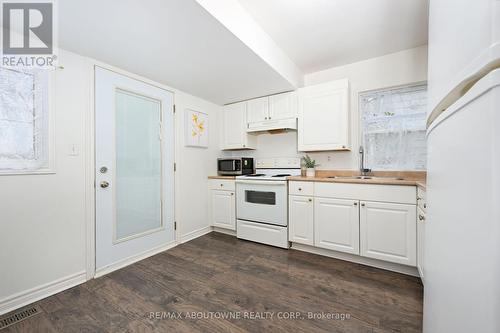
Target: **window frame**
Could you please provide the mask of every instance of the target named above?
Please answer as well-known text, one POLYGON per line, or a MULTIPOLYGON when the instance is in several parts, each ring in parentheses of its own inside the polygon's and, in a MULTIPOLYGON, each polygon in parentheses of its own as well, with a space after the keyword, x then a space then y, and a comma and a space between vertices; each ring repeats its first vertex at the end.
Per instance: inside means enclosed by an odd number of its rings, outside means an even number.
POLYGON ((42 79, 46 81, 47 85, 46 102, 46 109, 43 116, 47 119, 44 119, 46 129, 42 139, 43 140, 42 147, 47 150, 43 153, 46 157, 45 166, 35 169, 2 169, 0 165, 0 176, 17 175, 31 175, 56 174, 55 163, 55 80, 56 70, 43 70, 41 73, 46 77, 42 79))
MULTIPOLYGON (((381 87, 373 88, 374 89, 359 90, 357 93, 357 97, 356 101, 357 105, 358 127, 358 139, 359 147, 363 145, 364 141, 364 135, 363 116, 361 106, 361 95, 371 93, 409 88, 421 86, 425 86, 428 94, 428 81, 419 81, 402 84, 398 85, 381 87)), ((388 172, 397 171, 424 172, 427 171, 427 164, 425 169, 372 169, 372 171, 386 171, 388 172)), ((358 166, 361 162, 359 156, 358 157, 358 166)), ((364 167, 368 168, 366 161, 364 167)))

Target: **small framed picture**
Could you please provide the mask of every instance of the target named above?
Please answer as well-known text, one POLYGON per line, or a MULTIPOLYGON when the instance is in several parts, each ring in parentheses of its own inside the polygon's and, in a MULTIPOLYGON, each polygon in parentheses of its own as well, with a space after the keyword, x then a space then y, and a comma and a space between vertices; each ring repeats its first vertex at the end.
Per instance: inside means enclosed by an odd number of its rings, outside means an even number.
POLYGON ((206 148, 208 147, 208 114, 202 112, 189 109, 186 109, 185 116, 185 144, 186 146, 206 148))

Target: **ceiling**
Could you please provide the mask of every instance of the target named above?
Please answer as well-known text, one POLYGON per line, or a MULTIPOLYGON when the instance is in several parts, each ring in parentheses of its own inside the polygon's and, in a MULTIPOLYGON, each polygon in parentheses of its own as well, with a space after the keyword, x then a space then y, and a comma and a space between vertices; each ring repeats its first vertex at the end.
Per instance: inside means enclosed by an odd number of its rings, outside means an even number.
POLYGON ((195 0, 119 0, 66 0, 58 2, 59 34, 59 45, 64 49, 104 62, 219 104, 223 104, 293 89, 293 86, 207 12, 195 0))
POLYGON ((59 44, 62 48, 104 62, 221 105, 247 99, 295 89, 297 85, 296 78, 302 80, 303 74, 358 61, 426 44, 427 40, 427 0, 217 0, 84 0, 65 0, 58 2, 59 44))
POLYGON ((428 8, 428 0, 238 0, 241 4, 276 43, 304 73, 308 73, 375 57, 427 44, 428 8))

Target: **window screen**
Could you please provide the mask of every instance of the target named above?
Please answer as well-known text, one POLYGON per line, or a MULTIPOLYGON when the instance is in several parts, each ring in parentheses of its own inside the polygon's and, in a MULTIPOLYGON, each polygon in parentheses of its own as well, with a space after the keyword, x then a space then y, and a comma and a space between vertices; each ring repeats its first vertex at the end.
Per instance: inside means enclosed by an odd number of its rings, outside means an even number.
POLYGON ((380 90, 361 93, 359 97, 359 105, 361 117, 362 142, 365 152, 365 167, 374 170, 426 170, 426 122, 427 86, 424 84, 391 89, 380 90))
POLYGON ((48 166, 48 80, 47 75, 44 71, 29 72, 0 68, 0 171, 19 170, 37 170, 48 166))

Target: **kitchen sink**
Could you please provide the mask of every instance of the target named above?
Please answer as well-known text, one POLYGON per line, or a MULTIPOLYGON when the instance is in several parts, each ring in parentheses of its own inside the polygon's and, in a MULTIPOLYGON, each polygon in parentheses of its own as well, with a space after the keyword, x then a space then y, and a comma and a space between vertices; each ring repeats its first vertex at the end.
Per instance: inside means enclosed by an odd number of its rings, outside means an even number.
POLYGON ((347 180, 352 179, 369 180, 367 179, 380 180, 404 180, 403 178, 397 177, 376 176, 375 176, 331 176, 327 178, 336 179, 347 179, 347 180))

